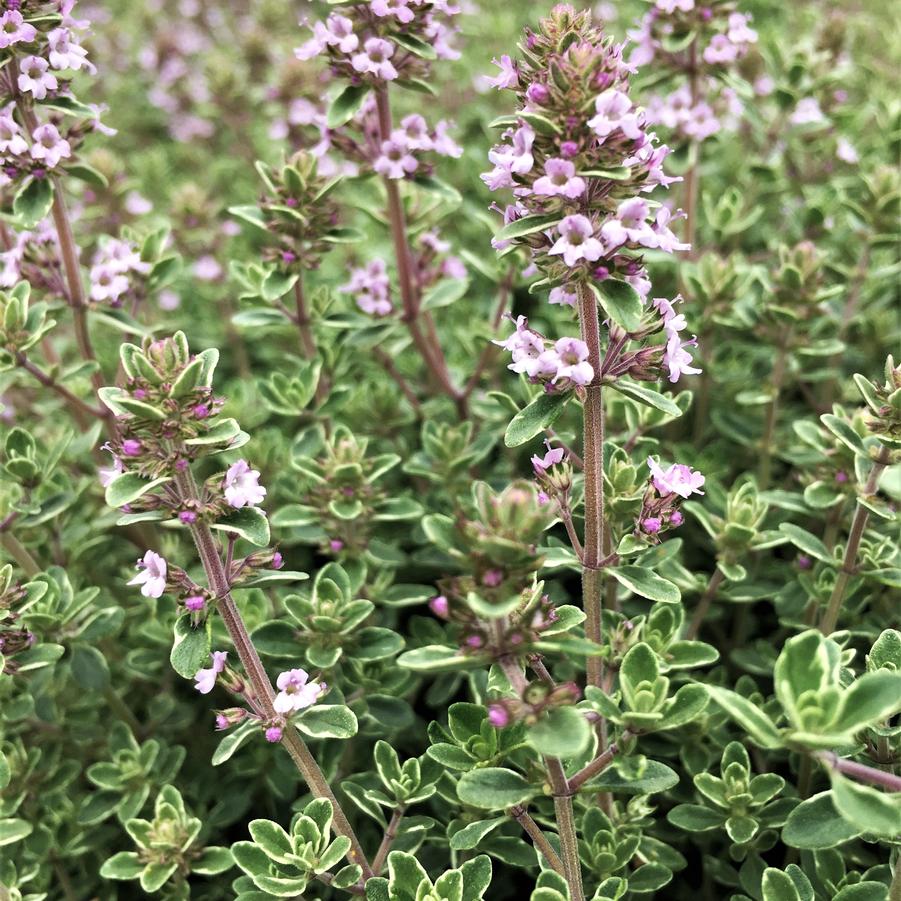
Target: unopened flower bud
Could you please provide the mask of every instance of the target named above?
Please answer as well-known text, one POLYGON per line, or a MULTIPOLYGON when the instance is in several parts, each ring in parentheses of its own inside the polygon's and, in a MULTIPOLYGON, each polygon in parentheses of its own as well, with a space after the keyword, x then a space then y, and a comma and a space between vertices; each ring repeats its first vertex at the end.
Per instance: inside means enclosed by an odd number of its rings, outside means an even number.
POLYGON ((273 743, 277 743, 281 741, 283 736, 283 729, 278 726, 271 726, 266 729, 264 734, 267 742, 273 743))
POLYGON ((445 619, 447 618, 449 611, 449 605, 448 600, 444 595, 440 595, 433 598, 429 601, 429 606, 433 613, 440 618, 445 619))
POLYGON ((185 608, 190 611, 195 612, 202 610, 205 605, 205 598, 201 595, 193 595, 185 598, 184 603, 185 608))
POLYGON ((136 439, 127 439, 122 442, 122 454, 125 456, 137 456, 141 454, 142 450, 142 445, 140 441, 136 439))
POLYGON ((681 525, 684 521, 684 516, 680 511, 676 510, 671 514, 670 519, 670 523, 673 527, 677 527, 681 525))
POLYGON ((506 727, 511 722, 511 715, 504 705, 497 703, 489 704, 488 711, 488 720, 491 726, 497 729, 506 727))
POLYGON ((179 520, 183 523, 189 525, 195 523, 197 520, 197 514, 192 511, 181 511, 178 515, 179 520))

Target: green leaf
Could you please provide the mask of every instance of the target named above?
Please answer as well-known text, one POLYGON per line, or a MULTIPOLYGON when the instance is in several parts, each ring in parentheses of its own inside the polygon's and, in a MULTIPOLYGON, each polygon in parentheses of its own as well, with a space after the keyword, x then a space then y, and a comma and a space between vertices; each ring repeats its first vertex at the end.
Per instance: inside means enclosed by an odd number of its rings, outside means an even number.
POLYGON ((679 804, 667 813, 668 821, 679 828, 689 832, 701 832, 723 827, 723 814, 704 806, 695 804, 679 804))
POLYGON ((482 899, 490 884, 492 876, 492 865, 490 859, 485 855, 481 855, 473 859, 465 862, 460 867, 463 877, 463 889, 460 901, 478 901, 482 899))
POLYGON ((884 792, 872 787, 854 782, 834 770, 830 773, 832 785, 833 806, 847 822, 864 833, 878 835, 887 838, 896 838, 901 835, 901 792, 884 792))
POLYGON ((30 835, 33 830, 33 825, 25 820, 17 818, 7 818, 5 819, 0 819, 0 847, 18 842, 30 835))
POLYGON ((496 241, 507 241, 537 233, 549 229, 560 221, 561 217, 559 214, 547 214, 528 216, 510 222, 499 231, 496 236, 496 241))
POLYGON ((461 778, 457 786, 457 795, 464 804, 483 809, 502 809, 528 801, 536 794, 536 790, 523 776, 509 769, 497 767, 488 767, 465 773, 461 778))
POLYGON ((234 510, 221 520, 211 525, 212 529, 233 533, 259 547, 268 546, 270 539, 269 523, 265 514, 260 509, 253 507, 242 507, 234 510))
POLYGON ((194 859, 190 864, 192 874, 207 875, 215 875, 230 869, 235 865, 233 857, 229 848, 216 846, 209 846, 204 849, 199 858, 194 859))
POLYGON ((65 166, 66 173, 71 176, 87 183, 96 188, 103 189, 108 186, 108 180, 105 175, 93 167, 83 162, 65 166))
POLYGON ((671 416, 681 416, 683 411, 667 396, 641 385, 620 379, 608 385, 620 393, 643 404, 657 409, 671 416))
POLYGON ((107 859, 101 866, 99 875, 104 879, 125 880, 138 879, 144 867, 136 852, 120 852, 107 859))
POLYGON ((895 673, 886 670, 862 674, 843 695, 837 718, 831 726, 839 732, 856 732, 868 725, 875 725, 901 711, 901 673, 895 673))
POLYGON ((262 819, 254 819, 247 825, 254 842, 270 859, 283 864, 291 863, 291 857, 293 850, 290 837, 280 825, 270 820, 262 819))
POLYGON ((361 108, 370 91, 370 85, 347 85, 336 97, 331 103, 327 112, 327 126, 332 130, 345 124, 352 119, 361 108))
POLYGON ((4 789, 11 782, 11 772, 8 761, 4 754, 0 751, 0 790, 4 789))
POLYGON ((869 459, 869 455, 861 437, 846 421, 832 414, 822 414, 820 419, 827 429, 845 445, 856 454, 869 459))
POLYGON ((583 785, 581 791, 607 791, 612 793, 636 795, 657 793, 667 791, 679 783, 679 776, 671 767, 654 760, 646 760, 639 774, 622 773, 613 767, 603 771, 599 777, 590 780, 583 785))
POLYGON ((767 868, 764 872, 762 882, 762 889, 763 901, 801 901, 801 896, 790 876, 783 871, 773 868, 767 868))
POLYGON ((53 203, 53 186, 51 180, 47 178, 41 179, 32 178, 24 183, 15 196, 13 202, 13 212, 23 227, 29 230, 35 226, 49 214, 53 203))
POLYGON ((192 617, 190 613, 185 613, 176 620, 174 630, 174 641, 170 656, 170 661, 173 668, 182 677, 192 679, 197 671, 208 666, 210 662, 212 618, 208 618, 196 629, 192 624, 192 617))
POLYGON ((435 49, 429 44, 422 40, 402 31, 397 31, 392 34, 392 39, 398 44, 421 58, 429 60, 433 60, 437 58, 435 49))
POLYGON ((565 759, 573 758, 585 751, 591 741, 592 729, 582 712, 573 707, 556 707, 540 718, 527 732, 527 740, 540 754, 565 759))
POLYGON ((356 717, 349 707, 342 705, 321 705, 317 704, 303 712, 301 716, 294 719, 294 723, 301 732, 308 736, 315 738, 328 738, 347 739, 353 737, 357 733, 358 725, 356 717))
POLYGON ((554 422, 562 413, 569 399, 569 394, 563 393, 542 393, 536 397, 512 419, 507 428, 504 437, 505 444, 509 447, 515 447, 523 444, 540 434, 554 422))
POLYGON ((790 541, 803 552, 823 562, 829 563, 834 562, 832 555, 820 539, 809 532, 792 523, 780 523, 779 529, 783 534, 787 535, 790 541))
POLYGON ((790 847, 809 850, 816 850, 832 848, 842 844, 858 836, 862 831, 843 819, 835 809, 831 791, 826 791, 801 802, 789 815, 782 831, 782 841, 790 847))
POLYGON ((629 333, 636 331, 640 328, 644 310, 641 297, 635 289, 627 282, 614 279, 606 279, 599 283, 590 283, 591 288, 607 316, 629 333))
POLYGON ((140 884, 142 889, 149 894, 157 892, 168 880, 177 869, 177 863, 148 863, 144 868, 140 876, 140 884))
POLYGON ((678 603, 681 599, 680 589, 673 583, 656 574, 653 570, 633 565, 624 565, 606 569, 607 573, 639 596, 655 601, 666 603, 678 603))
POLYGON ((170 481, 169 477, 163 477, 152 480, 148 480, 135 473, 124 473, 112 481, 105 489, 105 500, 108 505, 115 508, 120 508, 133 502, 156 487, 170 481))
POLYGON ((462 655, 455 649, 439 645, 430 645, 405 652, 397 658, 398 665, 416 672, 436 672, 475 669, 483 666, 488 658, 483 655, 462 655))
POLYGON ((77 644, 73 646, 70 664, 73 677, 82 688, 94 691, 101 691, 108 687, 110 682, 110 674, 108 665, 102 653, 95 647, 85 644, 77 644))
POLYGON ((716 686, 708 685, 707 689, 710 696, 726 713, 748 732, 751 739, 759 745, 765 748, 775 748, 783 746, 779 732, 766 714, 745 698, 735 692, 716 686))
POLYGON ((491 832, 508 821, 508 817, 502 817, 474 822, 461 829, 450 837, 450 846, 452 850, 471 850, 477 848, 485 837, 491 832))
POLYGON ((229 760, 233 755, 257 730, 257 724, 253 721, 246 721, 223 737, 212 757, 211 762, 213 766, 217 766, 229 760))

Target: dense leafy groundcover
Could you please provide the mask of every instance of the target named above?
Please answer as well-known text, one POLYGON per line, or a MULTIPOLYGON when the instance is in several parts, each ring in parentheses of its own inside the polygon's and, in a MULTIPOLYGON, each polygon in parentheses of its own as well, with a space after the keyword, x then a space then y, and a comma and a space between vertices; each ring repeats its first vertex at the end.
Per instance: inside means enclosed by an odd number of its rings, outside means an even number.
POLYGON ((889 354, 898 347, 899 109, 891 3, 635 0, 584 7, 444 0, 83 3, 61 0, 0 2, 0 314, 0 899, 366 898, 375 901, 702 899, 901 901, 901 372, 889 354))

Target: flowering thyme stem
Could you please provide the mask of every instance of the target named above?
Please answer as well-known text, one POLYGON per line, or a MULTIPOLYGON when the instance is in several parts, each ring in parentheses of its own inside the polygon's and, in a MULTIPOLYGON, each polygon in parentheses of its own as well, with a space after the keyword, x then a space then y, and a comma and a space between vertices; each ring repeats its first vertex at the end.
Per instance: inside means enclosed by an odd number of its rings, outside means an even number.
POLYGON ((532 840, 535 847, 539 850, 553 870, 565 879, 565 871, 563 863, 537 824, 523 806, 517 805, 509 809, 508 813, 515 818, 532 840))
MULTIPOLYGON (((235 602, 230 593, 230 587, 217 542, 209 526, 200 520, 189 526, 212 592, 217 599, 216 605, 237 652, 258 703, 266 716, 275 719, 277 715, 273 706, 274 690, 257 651, 254 646, 235 602)), ((297 730, 289 722, 285 727, 281 742, 290 755, 314 797, 327 799, 333 807, 335 832, 348 838, 352 844, 347 856, 349 862, 362 866, 364 878, 370 877, 372 872, 362 847, 318 763, 297 730)), ((176 485, 182 501, 197 500, 198 491, 190 469, 176 475, 176 485)))
MULTIPOLYGON (((835 631, 847 585, 855 571, 856 562, 861 541, 869 516, 869 509, 858 500, 857 506, 846 546, 841 568, 839 572, 825 612, 820 623, 820 631, 827 635, 835 631)), ((883 446, 875 460, 863 490, 863 497, 870 497, 875 494, 880 476, 890 461, 889 449, 883 446)))
MULTIPOLYGON (((589 348, 588 361, 594 369, 594 380, 587 386, 583 412, 584 435, 583 442, 584 500, 584 547, 582 576, 583 605, 586 616, 585 628, 588 639, 597 643, 601 643, 601 589, 602 577, 599 567, 605 551, 603 446, 604 442, 604 413, 602 388, 599 382, 601 370, 600 331, 596 298, 589 286, 582 284, 579 289, 579 314, 582 339, 589 348)), ((587 676, 589 684, 601 687, 602 663, 600 657, 588 657, 587 676)))
MULTIPOLYGON (((572 791, 559 758, 547 756, 544 760, 554 800, 555 815, 560 841, 565 877, 570 891, 571 901, 584 901, 584 894, 578 848, 577 835, 573 813, 572 791)), ((528 682, 514 657, 504 656, 497 661, 515 692, 521 697, 527 688, 528 682)))
MULTIPOLYGON (((431 339, 423 332, 419 322, 420 306, 420 293, 412 269, 411 253, 407 238, 403 207, 396 181, 385 177, 384 182, 387 196, 389 217, 398 273, 399 286, 403 308, 403 317, 415 345, 428 369, 442 390, 456 402, 459 412, 465 417, 467 407, 465 393, 457 390, 451 381, 444 356, 433 325, 428 322, 431 339)), ((381 141, 389 140, 392 128, 391 112, 386 88, 382 87, 376 91, 376 96, 380 137, 381 141)))
POLYGON ((302 272, 294 286, 294 291, 296 314, 296 320, 300 336, 301 348, 305 357, 309 359, 316 356, 316 347, 311 328, 311 321, 306 303, 303 286, 303 277, 302 272))

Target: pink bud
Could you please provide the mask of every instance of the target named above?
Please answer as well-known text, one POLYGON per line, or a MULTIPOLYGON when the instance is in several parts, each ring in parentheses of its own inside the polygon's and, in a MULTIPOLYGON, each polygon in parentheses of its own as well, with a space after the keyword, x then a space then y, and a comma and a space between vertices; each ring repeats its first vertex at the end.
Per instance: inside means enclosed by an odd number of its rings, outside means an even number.
POLYGON ((490 704, 488 710, 488 721, 493 727, 498 729, 506 727, 510 722, 510 714, 504 706, 500 704, 490 704))
POLYGON ((271 743, 276 743, 281 741, 283 736, 283 728, 276 726, 266 728, 265 733, 265 740, 271 743))
POLYGON ((676 510, 671 514, 670 519, 670 523, 673 527, 677 527, 681 525, 684 521, 684 516, 680 511, 676 510))
POLYGON ((272 562, 271 564, 273 569, 280 570, 284 565, 284 560, 280 552, 276 551, 273 555, 272 562))
POLYGON ((230 724, 228 718, 224 714, 218 713, 215 718, 216 726, 216 730, 224 730, 228 728, 230 724))
POLYGON ((547 101, 550 95, 548 88, 544 85, 536 82, 530 85, 526 92, 526 97, 529 102, 541 105, 547 101))
POLYGON ((202 610, 205 605, 205 600, 203 596, 199 595, 188 596, 184 601, 184 605, 186 609, 195 612, 202 610))
POLYGON ((183 458, 176 461, 175 467, 177 471, 182 472, 187 470, 189 465, 187 460, 183 458))
POLYGON ((330 549, 335 553, 340 552, 344 547, 344 542, 338 539, 332 539, 329 543, 330 549))
POLYGON ((835 475, 835 481, 839 483, 844 483, 848 481, 848 476, 846 472, 839 470, 835 475))
POLYGON ((122 454, 126 456, 137 456, 141 454, 142 450, 142 445, 140 441, 136 439, 125 439, 122 444, 122 454))
POLYGON ((662 522, 660 518, 656 517, 646 517, 641 523, 643 530, 651 534, 659 532, 662 526, 662 522))
POLYGON ((497 587, 503 582, 504 574, 500 569, 492 569, 484 572, 482 579, 482 584, 488 587, 497 587))
POLYGON ((208 405, 203 403, 196 405, 193 409, 194 416, 198 419, 202 419, 207 418, 210 414, 210 409, 208 405))
POLYGON ((474 648, 478 648, 482 647, 483 643, 483 639, 478 635, 471 635, 466 638, 465 643, 467 647, 474 648))
POLYGON ((197 514, 192 511, 181 511, 178 515, 178 517, 181 522, 189 525, 195 523, 197 520, 197 514))
POLYGON ((595 278, 600 281, 604 281, 610 277, 610 271, 608 267, 604 266, 599 266, 595 268, 593 273, 595 278))
POLYGON ((429 602, 429 607, 435 615, 443 619, 447 618, 449 610, 449 604, 447 599, 444 595, 440 595, 433 598, 429 602))
POLYGON ((144 389, 140 388, 136 388, 132 393, 134 398, 139 400, 143 400, 148 396, 148 392, 144 389))
POLYGON ((796 558, 796 563, 799 569, 804 570, 810 569, 812 565, 812 561, 810 557, 806 555, 802 554, 796 558))
POLYGON ((579 145, 574 141, 564 141, 560 146, 560 153, 563 158, 569 159, 575 157, 579 151, 579 145))

